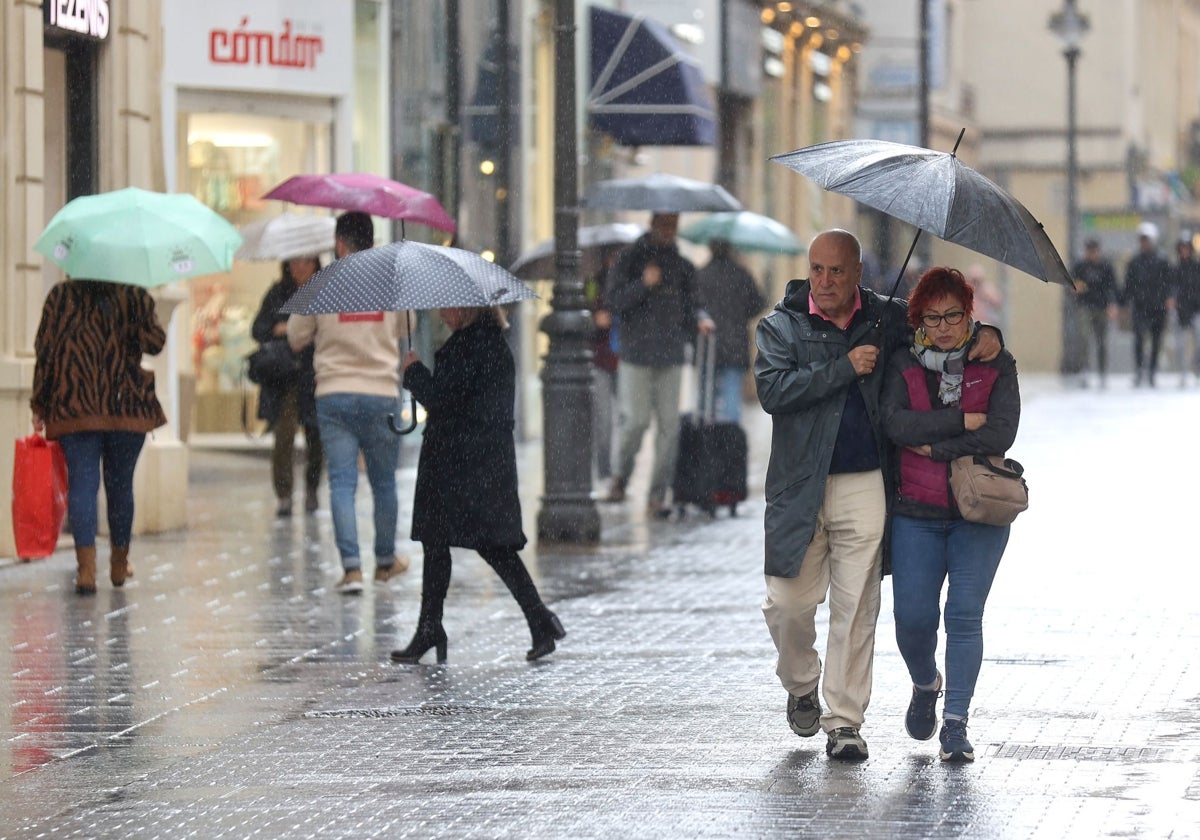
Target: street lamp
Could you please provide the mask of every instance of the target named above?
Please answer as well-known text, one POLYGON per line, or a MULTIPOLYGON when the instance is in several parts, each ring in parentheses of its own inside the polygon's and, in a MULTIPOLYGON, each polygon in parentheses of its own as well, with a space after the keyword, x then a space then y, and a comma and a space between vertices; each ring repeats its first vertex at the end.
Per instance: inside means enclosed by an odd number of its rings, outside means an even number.
POLYGON ((578 225, 579 215, 577 141, 576 137, 575 0, 556 0, 554 27, 555 106, 554 177, 555 221, 554 228, 556 277, 553 289, 552 310, 540 327, 551 339, 543 368, 543 456, 544 494, 537 522, 538 540, 569 542, 597 542, 600 535, 600 517, 591 493, 592 413, 591 405, 592 369, 588 340, 593 327, 579 271, 578 225))
POLYGON ((1064 0, 1064 8, 1050 17, 1050 28, 1059 38, 1067 65, 1067 189, 1068 259, 1073 260, 1077 257, 1078 218, 1076 185, 1078 173, 1078 165, 1076 153, 1077 128, 1076 117, 1076 68, 1082 40, 1089 28, 1089 19, 1077 10, 1075 0, 1064 0))
MULTIPOLYGON (((1076 111, 1076 68, 1082 40, 1089 27, 1089 19, 1078 11, 1075 0, 1064 0, 1063 9, 1052 15, 1048 26, 1059 38, 1067 65, 1067 160, 1066 183, 1067 243, 1067 263, 1072 265, 1078 256, 1078 225, 1077 188, 1078 165, 1076 148, 1077 134, 1076 111)), ((1074 313, 1074 302, 1069 296, 1064 298, 1064 321, 1062 371, 1068 374, 1081 372, 1084 366, 1081 330, 1074 313)))

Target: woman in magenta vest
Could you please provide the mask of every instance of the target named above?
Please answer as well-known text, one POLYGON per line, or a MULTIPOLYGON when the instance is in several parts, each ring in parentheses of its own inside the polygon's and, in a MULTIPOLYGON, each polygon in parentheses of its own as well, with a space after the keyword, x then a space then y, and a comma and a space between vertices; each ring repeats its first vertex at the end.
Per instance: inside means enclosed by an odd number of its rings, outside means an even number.
POLYGON ((891 557, 897 642, 914 685, 905 728, 914 739, 927 740, 937 731, 937 699, 945 694, 939 756, 946 761, 972 761, 975 755, 965 727, 983 655, 982 620, 985 603, 1009 536, 1009 526, 991 526, 964 521, 957 510, 949 488, 949 463, 958 456, 974 454, 1003 455, 1015 440, 1021 409, 1015 361, 1006 350, 991 362, 967 361, 977 325, 972 318, 973 291, 959 270, 935 266, 921 277, 909 300, 908 319, 915 332, 911 352, 892 354, 882 399, 884 431, 897 448, 898 473, 897 494, 892 500, 891 557), (945 613, 946 646, 944 679, 936 664, 941 592, 948 579, 945 613))

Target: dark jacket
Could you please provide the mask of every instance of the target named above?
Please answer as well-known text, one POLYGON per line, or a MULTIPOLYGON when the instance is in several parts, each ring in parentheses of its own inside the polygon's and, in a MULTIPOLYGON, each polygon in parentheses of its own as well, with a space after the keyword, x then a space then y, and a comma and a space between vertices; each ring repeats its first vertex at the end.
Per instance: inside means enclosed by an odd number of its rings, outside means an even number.
POLYGON ((697 328, 699 309, 695 293, 694 265, 680 254, 675 245, 656 245, 647 233, 621 252, 609 272, 605 297, 609 308, 619 319, 620 359, 625 362, 650 367, 668 367, 682 365, 685 360, 685 347, 694 340, 697 328), (653 261, 662 271, 662 281, 654 287, 647 287, 642 279, 643 269, 653 261))
MULTIPOLYGON (((272 426, 278 419, 284 397, 290 388, 296 389, 299 421, 302 425, 311 426, 316 425, 315 392, 315 376, 313 362, 314 346, 310 345, 297 354, 300 361, 300 369, 294 380, 285 385, 261 385, 257 416, 272 426)), ((273 340, 287 342, 286 336, 274 336, 274 327, 278 324, 286 324, 289 316, 278 311, 298 291, 299 286, 290 279, 285 278, 272 285, 265 295, 251 328, 252 338, 261 345, 273 340)))
POLYGON ((1170 296, 1171 286, 1169 265, 1165 259, 1156 253, 1140 252, 1130 260, 1126 269, 1125 282, 1120 301, 1131 308, 1135 314, 1146 315, 1160 315, 1166 312, 1166 301, 1170 296))
POLYGON ((764 309, 766 301, 750 273, 733 259, 727 257, 713 260, 696 272, 696 286, 700 302, 716 325, 715 365, 719 367, 749 369, 750 360, 748 326, 750 321, 764 309))
POLYGON ((1194 258, 1179 261, 1172 267, 1171 282, 1172 293, 1176 300, 1177 313, 1180 323, 1185 326, 1189 324, 1194 316, 1200 312, 1200 261, 1194 258))
POLYGON ((415 489, 411 539, 434 546, 456 546, 478 550, 493 546, 519 549, 526 545, 519 499, 514 438, 515 364, 500 327, 490 320, 482 320, 454 332, 436 353, 433 372, 419 361, 408 367, 404 379, 405 386, 427 411, 415 489))
POLYGON ((868 289, 859 289, 864 309, 853 318, 846 333, 830 324, 828 329, 816 329, 807 314, 810 285, 807 280, 791 280, 784 298, 759 324, 755 335, 758 352, 754 367, 758 397, 764 410, 772 416, 772 445, 766 480, 765 575, 795 577, 813 536, 849 388, 860 388, 875 435, 876 449, 890 499, 892 483, 891 448, 881 432, 880 399, 887 357, 909 343, 905 301, 888 301, 868 289), (882 347, 879 362, 870 374, 858 378, 847 354, 852 347, 870 342, 882 347), (871 337, 871 327, 881 317, 880 336, 871 337))
POLYGON ((154 373, 141 367, 143 354, 156 355, 162 350, 167 336, 156 320, 154 299, 141 287, 89 280, 69 280, 56 284, 47 295, 35 340, 36 359, 31 409, 45 420, 47 438, 54 439, 66 434, 90 431, 115 431, 148 432, 166 423, 166 417, 156 395, 154 373))
POLYGON ((1115 272, 1109 260, 1102 259, 1097 261, 1079 260, 1072 269, 1072 276, 1085 284, 1086 288, 1079 295, 1077 299, 1080 304, 1090 309, 1097 310, 1104 310, 1110 305, 1118 302, 1119 294, 1115 272))
POLYGON ((883 427, 888 438, 897 448, 899 471, 892 513, 924 518, 956 519, 960 516, 950 494, 948 463, 961 455, 1004 455, 1012 445, 1017 434, 1021 405, 1015 360, 1009 352, 1003 351, 991 362, 970 361, 964 369, 963 394, 960 405, 944 405, 937 396, 941 375, 924 368, 911 352, 895 352, 889 362, 883 395, 883 427), (965 431, 963 412, 987 413, 987 424, 975 431, 965 431), (903 447, 931 445, 931 456, 920 455, 903 447))

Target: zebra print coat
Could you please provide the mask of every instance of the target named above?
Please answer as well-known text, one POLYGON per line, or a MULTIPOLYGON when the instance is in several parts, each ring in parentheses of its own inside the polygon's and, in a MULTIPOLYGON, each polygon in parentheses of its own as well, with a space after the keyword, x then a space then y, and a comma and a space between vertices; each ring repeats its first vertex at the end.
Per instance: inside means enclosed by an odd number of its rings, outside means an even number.
POLYGON ((56 284, 47 295, 35 341, 36 360, 31 409, 45 421, 47 438, 54 439, 67 434, 88 431, 129 431, 145 433, 166 423, 166 417, 157 398, 153 372, 141 368, 142 355, 160 353, 167 337, 156 319, 154 299, 141 287, 88 280, 70 280, 56 284))

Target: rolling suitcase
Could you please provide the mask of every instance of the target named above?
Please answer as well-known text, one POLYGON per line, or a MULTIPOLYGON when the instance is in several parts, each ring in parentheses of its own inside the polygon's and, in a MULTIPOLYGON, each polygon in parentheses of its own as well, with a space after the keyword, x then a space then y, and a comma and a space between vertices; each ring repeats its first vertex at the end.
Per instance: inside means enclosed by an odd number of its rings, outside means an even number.
POLYGON ((673 501, 680 517, 684 516, 688 505, 696 506, 714 518, 719 507, 727 507, 732 515, 736 515, 737 505, 747 497, 747 442, 745 432, 739 424, 715 421, 715 339, 701 335, 697 349, 701 362, 696 368, 700 380, 697 411, 681 416, 678 453, 673 486, 673 501))

